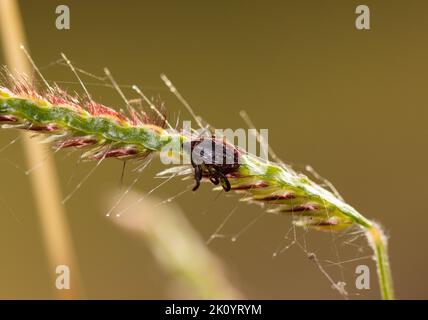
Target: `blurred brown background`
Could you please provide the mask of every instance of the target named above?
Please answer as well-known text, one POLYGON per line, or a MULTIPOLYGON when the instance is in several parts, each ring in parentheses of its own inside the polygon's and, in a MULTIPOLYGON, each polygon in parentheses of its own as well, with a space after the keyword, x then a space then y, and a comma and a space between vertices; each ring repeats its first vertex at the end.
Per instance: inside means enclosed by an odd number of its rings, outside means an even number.
MULTIPOLYGON (((266 2, 234 1, 20 1, 31 54, 39 66, 43 67, 58 59, 63 51, 79 68, 102 76, 102 68, 108 66, 120 84, 138 84, 150 95, 160 96, 166 103, 172 120, 180 109, 182 120, 191 118, 165 88, 158 77, 161 72, 166 73, 198 112, 214 126, 225 128, 245 127, 237 112, 244 108, 259 128, 269 128, 269 142, 283 160, 299 169, 309 164, 332 181, 347 201, 365 215, 382 223, 390 235, 390 250, 397 297, 423 299, 428 297, 426 238, 428 221, 427 188, 427 108, 426 81, 428 74, 428 3, 424 1, 406 1, 394 2, 364 1, 371 8, 371 31, 358 31, 355 27, 355 8, 361 1, 270 1, 266 2), (55 7, 60 4, 68 4, 71 11, 71 30, 60 31, 55 28, 55 7)), ((105 218, 107 194, 119 185, 122 163, 111 159, 103 163, 66 205, 67 212, 87 298, 170 298, 176 296, 168 288, 168 280, 144 245, 105 218)), ((234 243, 226 239, 215 240, 209 247, 225 264, 234 283, 249 298, 296 299, 331 299, 340 298, 323 275, 297 246, 272 259, 272 255, 290 226, 290 218, 266 215, 249 229, 234 243)), ((25 169, 21 146, 17 144, 0 153, 2 176, 0 186, 0 298, 53 298, 55 293, 49 276, 55 271, 49 269, 25 169)), ((176 201, 197 231, 207 239, 232 209, 237 200, 237 196, 216 198, 210 186, 205 183, 197 193, 187 192, 176 201)), ((320 260, 341 260, 367 256, 371 252, 362 240, 363 252, 340 241, 333 242, 331 235, 311 232, 307 235, 308 247, 317 253, 320 260)), ((91 163, 76 164, 78 154, 59 153, 55 155, 64 195, 68 194, 95 164, 91 163)), ((361 260, 371 267, 371 290, 362 291, 355 289, 355 263, 344 264, 342 270, 351 298, 378 298, 375 270, 371 260, 361 260)), ((258 207, 240 203, 237 211, 225 228, 225 233, 236 234, 263 211, 258 207)), ((93 97, 108 105, 122 105, 117 93, 106 87, 89 85, 96 80, 85 77, 93 97)), ((144 172, 136 188, 142 193, 158 185, 152 176, 164 167, 155 161, 154 165, 144 172)), ((66 67, 52 66, 41 70, 50 81, 76 81, 66 67)), ((189 182, 176 181, 156 190, 155 196, 166 199, 188 187, 189 182)), ((0 144, 5 145, 17 136, 17 131, 1 131, 0 144)), ((326 267, 336 281, 343 280, 339 267, 326 267)), ((128 170, 125 175, 125 184, 129 185, 136 176, 128 170)), ((63 87, 78 91, 78 85, 63 83, 63 87)))

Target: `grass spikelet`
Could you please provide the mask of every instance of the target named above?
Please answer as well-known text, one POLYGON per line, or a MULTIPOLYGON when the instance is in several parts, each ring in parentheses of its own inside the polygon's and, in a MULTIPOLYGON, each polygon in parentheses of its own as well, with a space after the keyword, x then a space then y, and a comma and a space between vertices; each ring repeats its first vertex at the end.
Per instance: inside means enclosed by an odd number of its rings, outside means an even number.
MULTIPOLYGON (((194 147, 203 142, 200 137, 192 134, 186 134, 173 129, 166 129, 161 125, 137 112, 132 112, 130 118, 110 108, 92 101, 86 102, 70 96, 58 88, 45 94, 41 94, 35 91, 28 81, 15 81, 12 88, 0 87, 0 118, 3 128, 18 128, 46 134, 49 142, 53 143, 56 148, 68 148, 72 147, 86 149, 82 156, 86 159, 116 158, 121 159, 141 159, 153 152, 159 152, 172 141, 178 141, 183 144, 190 143, 194 147)), ((268 205, 270 212, 292 215, 294 225, 324 231, 332 231, 357 226, 365 230, 369 243, 373 249, 378 268, 379 281, 383 299, 393 299, 392 279, 388 260, 386 239, 381 228, 342 200, 304 175, 296 172, 281 163, 269 162, 226 143, 224 148, 231 148, 236 158, 234 165, 228 167, 224 165, 210 166, 203 163, 199 166, 194 165, 197 188, 201 179, 221 185, 225 191, 233 191, 244 194, 243 201, 264 205, 268 205)), ((214 144, 219 142, 213 137, 203 138, 214 144)), ((186 148, 181 148, 179 156, 191 156, 186 154, 186 148)), ((158 175, 170 175, 172 171, 168 169, 158 175)), ((183 169, 178 168, 176 174, 183 169)))

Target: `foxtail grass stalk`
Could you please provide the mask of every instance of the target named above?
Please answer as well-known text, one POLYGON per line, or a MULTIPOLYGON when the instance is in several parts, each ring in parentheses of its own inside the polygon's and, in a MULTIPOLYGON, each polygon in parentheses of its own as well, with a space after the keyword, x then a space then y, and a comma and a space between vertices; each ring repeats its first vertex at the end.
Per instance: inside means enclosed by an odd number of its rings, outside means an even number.
MULTIPOLYGON (((82 297, 79 293, 79 272, 67 223, 64 207, 61 203, 60 189, 53 160, 49 158, 45 160, 44 147, 37 138, 33 140, 28 132, 22 132, 22 139, 27 162, 30 168, 38 167, 29 176, 41 225, 45 248, 47 252, 50 268, 49 272, 54 283, 56 276, 55 270, 58 265, 67 265, 74 273, 72 286, 71 290, 56 290, 55 295, 60 298, 73 298, 82 297)), ((19 47, 25 44, 25 34, 17 2, 13 0, 0 0, 0 26, 3 50, 7 62, 10 68, 15 75, 22 73, 31 74, 32 69, 19 47)))
MULTIPOLYGON (((37 93, 28 82, 15 80, 10 88, 0 87, 0 121, 4 128, 18 128, 42 133, 47 136, 44 142, 50 142, 58 149, 73 147, 85 149, 82 158, 89 159, 102 160, 106 158, 133 159, 141 159, 151 153, 159 152, 164 156, 171 156, 168 146, 178 142, 182 145, 199 143, 201 137, 171 129, 165 129, 161 126, 135 112, 130 118, 93 101, 80 101, 57 88, 52 88, 45 94, 37 93)), ((217 184, 221 182, 223 189, 243 194, 242 201, 267 205, 270 212, 291 215, 296 226, 324 231, 340 230, 353 226, 357 226, 364 230, 374 253, 377 266, 382 297, 386 299, 393 299, 393 287, 387 249, 387 241, 380 226, 369 220, 340 198, 311 180, 306 176, 296 172, 284 164, 267 161, 230 145, 239 161, 230 166, 208 166, 204 164, 199 168, 195 168, 195 178, 197 170, 207 180, 217 184)), ((177 175, 192 173, 190 165, 184 169, 180 165, 163 171, 160 175, 172 174, 177 175)), ((178 153, 171 155, 172 158, 190 157, 186 148, 179 148, 178 153)), ((207 137, 206 139, 213 141, 217 138, 207 137)))
POLYGON ((394 299, 394 294, 392 277, 388 253, 387 248, 387 240, 381 227, 376 224, 372 224, 372 226, 366 230, 366 235, 373 250, 377 267, 377 271, 379 282, 380 289, 383 300, 390 300, 394 299))

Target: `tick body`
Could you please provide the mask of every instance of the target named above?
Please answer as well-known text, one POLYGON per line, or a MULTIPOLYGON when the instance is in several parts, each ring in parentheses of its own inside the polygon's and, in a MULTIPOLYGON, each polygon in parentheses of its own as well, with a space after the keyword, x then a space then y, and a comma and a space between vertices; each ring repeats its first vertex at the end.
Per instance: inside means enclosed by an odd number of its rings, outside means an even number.
POLYGON ((229 181, 227 175, 236 171, 239 167, 239 150, 225 141, 212 138, 199 138, 201 139, 192 140, 190 144, 191 146, 191 163, 194 169, 195 185, 192 190, 195 191, 199 188, 202 178, 208 178, 213 184, 217 185, 220 183, 226 193, 232 189, 229 181))

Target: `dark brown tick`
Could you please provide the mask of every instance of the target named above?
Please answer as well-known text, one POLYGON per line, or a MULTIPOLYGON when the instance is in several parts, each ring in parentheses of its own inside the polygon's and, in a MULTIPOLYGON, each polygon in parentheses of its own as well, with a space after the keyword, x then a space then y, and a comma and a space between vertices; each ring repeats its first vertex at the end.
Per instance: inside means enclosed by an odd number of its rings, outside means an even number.
POLYGON ((211 138, 200 138, 191 141, 191 162, 195 171, 194 174, 196 183, 193 189, 193 191, 197 190, 203 177, 209 178, 212 183, 216 185, 220 183, 226 193, 232 189, 229 181, 227 175, 236 171, 239 167, 239 152, 236 147, 222 140, 213 137, 211 138))

